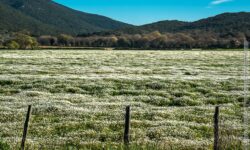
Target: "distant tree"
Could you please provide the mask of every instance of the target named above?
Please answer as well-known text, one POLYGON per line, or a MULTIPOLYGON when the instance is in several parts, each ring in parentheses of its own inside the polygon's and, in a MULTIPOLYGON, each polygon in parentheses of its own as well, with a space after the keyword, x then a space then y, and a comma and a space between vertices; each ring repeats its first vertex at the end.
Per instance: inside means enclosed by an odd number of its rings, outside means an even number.
POLYGON ((150 48, 150 40, 148 36, 143 36, 143 37, 139 39, 138 44, 138 48, 142 48, 146 49, 150 48))
POLYGON ((57 38, 52 36, 46 35, 42 35, 44 36, 40 36, 38 39, 38 41, 41 45, 52 46, 53 46, 57 44, 57 38))
POLYGON ((112 36, 108 38, 108 43, 109 47, 113 47, 116 46, 118 39, 116 36, 112 36))
POLYGON ((85 46, 92 47, 93 47, 93 44, 92 43, 98 38, 94 37, 86 37, 88 38, 84 38, 83 42, 85 46))
POLYGON ((240 48, 241 44, 241 43, 238 39, 234 38, 230 40, 229 45, 230 48, 240 48))
POLYGON ((15 36, 15 40, 19 45, 21 50, 22 49, 33 49, 37 47, 38 45, 38 43, 36 39, 28 35, 23 34, 21 33, 17 33, 15 36))
POLYGON ((84 38, 78 37, 77 36, 74 40, 75 42, 75 46, 80 46, 78 47, 82 46, 85 46, 86 43, 84 38))
POLYGON ((129 39, 127 37, 123 36, 121 38, 120 36, 117 42, 118 47, 130 47, 130 43, 131 44, 129 39))
POLYGON ((7 42, 6 41, 5 46, 9 49, 19 49, 20 47, 20 46, 16 41, 12 40, 7 42))
POLYGON ((150 33, 146 36, 150 39, 148 40, 153 40, 161 37, 162 35, 159 31, 155 31, 150 33))
POLYGON ((64 34, 60 34, 57 38, 58 38, 58 44, 64 46, 73 46, 74 44, 74 38, 72 36, 64 34))
POLYGON ((178 33, 174 36, 176 36, 176 47, 184 49, 192 49, 193 45, 194 39, 188 35, 183 33, 178 33))
POLYGON ((142 37, 140 34, 134 34, 136 35, 132 35, 131 38, 131 46, 135 48, 141 47, 138 45, 140 45, 139 42, 142 37))
POLYGON ((163 49, 168 48, 168 39, 166 35, 163 35, 157 38, 151 42, 151 47, 154 48, 159 49, 163 49))
POLYGON ((99 36, 95 38, 94 41, 91 42, 91 45, 95 47, 115 47, 117 45, 118 39, 116 36, 100 37, 99 36))
POLYGON ((92 41, 92 46, 97 47, 105 47, 106 46, 106 42, 107 42, 105 37, 98 37, 93 43, 92 41))
POLYGON ((10 33, 6 31, 7 32, 3 31, 1 32, 0 33, 0 46, 3 46, 4 44, 14 38, 12 36, 11 34, 12 33, 10 33))

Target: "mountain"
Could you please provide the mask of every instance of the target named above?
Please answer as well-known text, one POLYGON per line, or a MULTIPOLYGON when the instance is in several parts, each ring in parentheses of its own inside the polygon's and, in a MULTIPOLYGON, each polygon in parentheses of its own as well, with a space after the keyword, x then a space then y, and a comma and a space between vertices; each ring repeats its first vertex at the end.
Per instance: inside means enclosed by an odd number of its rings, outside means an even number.
POLYGON ((30 31, 33 35, 49 34, 54 35, 60 33, 64 33, 68 34, 75 35, 82 33, 88 33, 119 29, 119 28, 132 27, 130 25, 117 21, 111 19, 103 16, 86 13, 74 10, 64 6, 56 3, 50 0, 0 0, 0 30, 6 30, 15 32, 22 30, 26 30, 30 31))
MULTIPOLYGON (((184 22, 175 20, 169 21, 162 21, 150 24, 140 26, 123 28, 121 29, 106 32, 102 32, 84 35, 78 35, 82 38, 80 43, 87 43, 93 47, 117 47, 122 49, 126 48, 139 49, 190 49, 194 48, 211 49, 218 49, 216 48, 227 49, 231 48, 235 49, 242 48, 244 39, 250 40, 250 12, 240 12, 238 13, 226 13, 192 22, 184 22)), ((81 46, 87 46, 84 44, 81 46)))
POLYGON ((162 21, 150 24, 144 25, 140 27, 138 27, 142 30, 150 31, 154 31, 158 30, 160 32, 174 32, 178 31, 178 29, 189 24, 188 22, 184 22, 176 20, 171 20, 173 21, 166 20, 168 21, 162 21))
POLYGON ((191 34, 195 32, 201 33, 212 32, 217 34, 244 33, 249 33, 250 27, 250 12, 230 13, 226 13, 211 17, 192 22, 186 22, 175 20, 169 20, 138 26, 134 26, 107 18, 103 16, 77 11, 56 3, 51 0, 0 0, 0 31, 6 30, 9 31, 14 32, 26 30, 36 36, 43 35, 55 35, 63 33, 67 34, 87 36, 96 35, 124 34, 138 34, 149 33, 154 31, 158 31, 162 33, 187 33, 191 34))
POLYGON ((0 30, 16 31, 25 30, 31 31, 33 33, 37 34, 46 33, 50 34, 59 32, 56 28, 47 24, 42 23, 42 22, 24 14, 19 11, 15 9, 14 9, 8 5, 7 5, 0 3, 0 14, 1 12, 0 19, 0 30))
MULTIPOLYGON (((178 31, 179 28, 189 24, 190 23, 186 22, 175 20, 169 20, 165 21, 160 21, 155 23, 143 25, 141 26, 137 26, 127 27, 119 29, 113 31, 109 31, 110 33, 115 34, 120 33, 120 34, 124 33, 129 34, 141 34, 156 31, 163 32, 161 33, 170 32, 174 32, 178 31)), ((109 32, 102 32, 98 34, 107 33, 106 34, 109 32)), ((95 33, 97 34, 99 33, 95 33)))
POLYGON ((241 12, 237 13, 225 13, 212 17, 211 17, 193 22, 190 23, 179 28, 177 29, 180 31, 184 31, 197 30, 210 31, 223 33, 236 32, 246 32, 250 30, 250 13, 248 12, 241 12))
POLYGON ((138 34, 147 33, 155 31, 158 31, 162 33, 180 33, 178 32, 191 33, 197 31, 206 32, 211 31, 209 32, 214 32, 224 34, 232 32, 234 33, 237 32, 242 32, 244 33, 249 32, 250 28, 250 13, 248 12, 241 12, 237 13, 224 13, 219 15, 196 21, 192 22, 186 22, 174 20, 168 20, 144 25, 135 27, 130 27, 116 30, 116 31, 111 32, 112 34, 117 33, 122 34, 120 33, 131 34, 138 34))
POLYGON ((232 31, 243 32, 249 30, 250 30, 250 13, 248 12, 240 12, 238 13, 225 13, 221 14, 211 17, 192 22, 169 21, 163 21, 146 25, 139 27, 141 29, 146 31, 150 31, 158 29, 158 31, 163 32, 187 32, 193 30, 202 30, 206 31, 223 32, 234 32, 232 31))

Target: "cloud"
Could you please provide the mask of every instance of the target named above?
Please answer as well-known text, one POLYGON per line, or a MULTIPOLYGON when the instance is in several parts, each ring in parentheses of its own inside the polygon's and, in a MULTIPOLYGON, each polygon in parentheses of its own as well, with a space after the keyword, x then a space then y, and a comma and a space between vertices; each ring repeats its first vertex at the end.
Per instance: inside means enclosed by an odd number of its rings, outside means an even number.
POLYGON ((215 0, 210 3, 213 5, 218 5, 224 3, 234 1, 232 0, 215 0))

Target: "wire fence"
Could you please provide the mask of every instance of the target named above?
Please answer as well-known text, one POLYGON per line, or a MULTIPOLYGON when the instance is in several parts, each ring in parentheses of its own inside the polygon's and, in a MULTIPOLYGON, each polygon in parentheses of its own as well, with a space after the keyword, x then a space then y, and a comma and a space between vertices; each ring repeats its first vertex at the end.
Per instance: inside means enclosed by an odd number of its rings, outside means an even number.
MULTIPOLYGON (((244 117, 237 114, 232 114, 231 116, 223 112, 231 111, 234 113, 238 111, 233 111, 230 107, 226 106, 218 106, 214 107, 210 107, 213 108, 213 114, 210 120, 211 120, 210 128, 212 129, 212 136, 208 136, 211 132, 211 130, 207 130, 207 134, 203 133, 202 137, 206 135, 211 138, 211 143, 208 145, 204 145, 208 150, 211 144, 214 150, 235 149, 244 149, 245 147, 243 138, 244 127, 242 122, 231 122, 232 117, 244 117)), ((52 148, 60 147, 63 140, 65 145, 77 149, 77 145, 68 144, 75 139, 72 139, 64 135, 63 136, 64 132, 69 132, 72 124, 74 127, 74 124, 70 123, 60 130, 59 130, 61 138, 57 136, 53 138, 60 138, 53 142, 54 146, 49 140, 55 140, 53 139, 49 139, 44 141, 46 137, 36 135, 36 132, 41 134, 41 131, 35 131, 40 130, 42 124, 33 123, 36 117, 36 113, 31 111, 31 106, 28 106, 27 113, 23 112, 23 128, 21 128, 19 123, 17 130, 19 130, 17 135, 15 148, 21 147, 22 150, 25 150, 25 142, 26 144, 26 149, 34 149, 31 142, 43 143, 36 148, 43 149, 44 144, 48 144, 52 148), (60 143, 55 142, 60 140, 60 143), (36 129, 38 124, 39 128, 36 129)), ((134 143, 141 143, 135 140, 138 139, 135 134, 137 133, 136 122, 133 118, 135 114, 133 107, 128 106, 122 110, 119 116, 119 118, 123 120, 116 121, 110 117, 110 123, 109 129, 113 126, 114 130, 112 131, 110 130, 105 133, 93 134, 92 137, 95 140, 98 135, 99 143, 103 148, 108 144, 107 140, 121 144, 123 142, 124 147, 128 147, 134 143), (119 131, 119 132, 114 131, 116 130, 119 131)), ((93 147, 90 142, 97 142, 95 141, 89 141, 89 137, 91 137, 91 133, 82 134, 81 140, 81 144, 85 144, 86 147, 93 147)), ((163 149, 172 147, 174 149, 173 143, 165 143, 164 148, 159 141, 159 143, 155 142, 155 149, 163 149)), ((98 126, 94 127, 94 124, 89 124, 94 131, 95 129, 98 133, 98 126)), ((151 136, 155 138, 157 135, 157 133, 152 133, 152 135, 148 134, 147 136, 151 136)), ((47 121, 43 124, 45 128, 50 126, 47 121)), ((79 122, 81 124, 88 124, 87 118, 85 121, 79 122)), ((103 126, 107 126, 105 123, 99 122, 103 126)), ((45 132, 50 129, 42 129, 45 132)), ((159 133, 159 139, 161 139, 161 133, 159 133)), ((148 130, 152 129, 152 127, 148 127, 148 130)), ((196 139, 189 139, 194 141, 198 139, 196 139)), ((49 134, 54 134, 52 133, 47 131, 49 134)), ((51 135, 47 136, 51 138, 51 135)), ((46 117, 46 115, 43 116, 46 117)), ((60 124, 60 122, 57 123, 60 124)), ((154 131, 157 132, 157 130, 154 131)), ((181 141, 178 142, 181 143, 181 141)))

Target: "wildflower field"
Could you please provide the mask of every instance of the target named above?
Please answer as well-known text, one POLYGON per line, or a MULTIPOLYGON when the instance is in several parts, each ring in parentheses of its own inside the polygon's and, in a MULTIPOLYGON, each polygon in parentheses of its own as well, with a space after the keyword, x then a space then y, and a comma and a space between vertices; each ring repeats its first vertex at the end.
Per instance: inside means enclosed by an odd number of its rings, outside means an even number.
POLYGON ((27 137, 26 148, 31 150, 76 149, 126 149, 123 145, 124 119, 125 107, 131 105, 131 116, 130 149, 148 149, 205 150, 213 148, 213 118, 215 105, 220 105, 220 148, 230 150, 243 149, 243 113, 242 109, 243 99, 243 52, 237 51, 106 51, 54 50, 24 50, 14 51, 1 50, 0 56, 0 149, 18 149, 20 145, 25 117, 28 105, 32 104, 32 113, 27 137))

